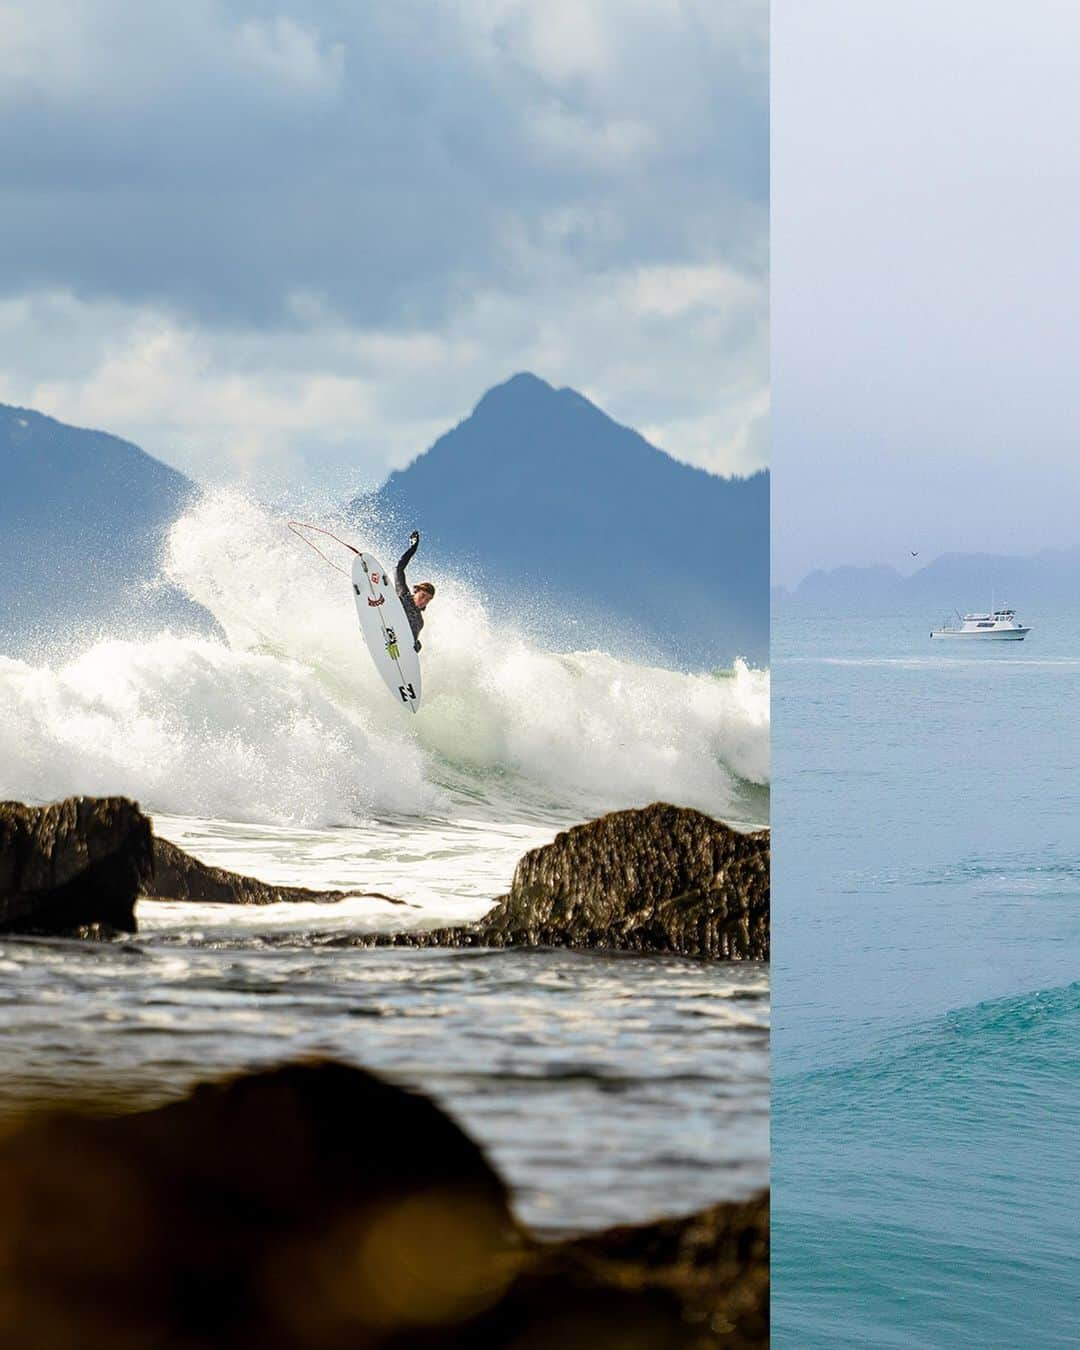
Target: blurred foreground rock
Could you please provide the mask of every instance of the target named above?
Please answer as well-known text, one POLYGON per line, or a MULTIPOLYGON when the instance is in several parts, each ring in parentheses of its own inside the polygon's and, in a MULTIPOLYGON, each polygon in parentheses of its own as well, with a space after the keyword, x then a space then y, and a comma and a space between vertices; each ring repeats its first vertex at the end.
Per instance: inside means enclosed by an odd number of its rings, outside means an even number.
POLYGON ((67 1113, 33 1117, 0 1142, 0 1341, 8 1350, 225 1347, 294 1350, 430 1350, 454 1347, 500 1350, 683 1350, 767 1345, 768 1199, 711 1208, 698 1215, 556 1243, 537 1243, 514 1223, 505 1186, 476 1145, 433 1102, 335 1062, 288 1066, 197 1088, 185 1101, 113 1118, 67 1113))
POLYGON ((510 891, 485 918, 473 925, 369 939, 372 943, 420 946, 550 946, 680 954, 715 959, 769 959, 769 831, 742 833, 696 810, 658 803, 642 809, 614 812, 559 834, 552 843, 530 851, 518 862, 510 891))
POLYGON ((134 803, 124 798, 78 798, 33 808, 16 802, 0 802, 0 931, 67 936, 97 935, 111 931, 135 932, 135 898, 153 873, 151 824, 134 803))

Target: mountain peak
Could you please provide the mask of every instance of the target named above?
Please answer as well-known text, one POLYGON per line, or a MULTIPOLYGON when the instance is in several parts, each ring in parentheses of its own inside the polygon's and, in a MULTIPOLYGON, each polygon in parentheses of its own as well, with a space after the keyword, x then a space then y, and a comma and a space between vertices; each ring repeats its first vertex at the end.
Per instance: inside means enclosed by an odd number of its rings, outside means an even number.
POLYGON ((728 480, 678 462, 571 388, 557 389, 530 372, 521 372, 485 393, 472 413, 402 470, 393 472, 371 502, 380 519, 423 527, 427 557, 465 567, 507 605, 550 614, 560 631, 572 622, 574 640, 600 642, 602 633, 639 634, 657 651, 710 668, 741 655, 764 660, 768 627, 768 477, 728 480))
POLYGON ((515 374, 503 382, 494 386, 485 392, 474 409, 474 415, 481 412, 513 406, 520 407, 531 403, 536 404, 555 394, 555 390, 549 383, 530 372, 523 371, 515 374))
POLYGON ((481 398, 474 409, 474 414, 491 410, 512 410, 571 407, 609 421, 613 420, 580 392, 569 386, 555 387, 547 381, 531 372, 521 371, 489 389, 481 398))

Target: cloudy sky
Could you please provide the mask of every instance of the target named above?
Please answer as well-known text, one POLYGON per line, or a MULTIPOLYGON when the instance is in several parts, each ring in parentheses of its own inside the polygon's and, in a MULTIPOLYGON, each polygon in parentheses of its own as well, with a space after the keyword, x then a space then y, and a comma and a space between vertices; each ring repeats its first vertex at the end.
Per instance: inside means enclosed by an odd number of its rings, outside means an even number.
POLYGON ((0 221, 0 399, 124 435, 201 480, 239 476, 269 488, 301 480, 349 490, 407 461, 470 410, 486 388, 522 368, 576 388, 677 456, 719 472, 750 472, 766 463, 768 394, 768 10, 764 0, 329 0, 192 0, 168 7, 124 0, 0 0, 0 142, 6 194, 0 221))
POLYGON ((1080 359, 1080 157, 1076 6, 1063 0, 1030 0, 1024 5, 987 4, 984 0, 912 0, 881 6, 859 0, 776 0, 773 9, 773 579, 789 585, 811 568, 850 562, 906 564, 915 548, 924 560, 952 549, 1023 553, 1080 543, 1080 359))

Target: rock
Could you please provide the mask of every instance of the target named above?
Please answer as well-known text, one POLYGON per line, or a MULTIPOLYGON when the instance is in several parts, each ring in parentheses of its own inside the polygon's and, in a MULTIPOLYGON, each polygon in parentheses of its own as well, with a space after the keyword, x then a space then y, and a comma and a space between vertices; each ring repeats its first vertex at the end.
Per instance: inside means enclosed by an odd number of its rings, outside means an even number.
POLYGON ((656 803, 643 809, 617 812, 559 834, 553 843, 528 852, 517 865, 510 892, 482 922, 486 936, 499 944, 564 945, 678 953, 716 958, 768 959, 769 837, 767 830, 744 835, 698 811, 656 803))
POLYGON ((16 802, 0 802, 0 932, 74 936, 136 931, 135 901, 141 887, 147 884, 153 869, 151 825, 135 803, 123 798, 78 798, 33 808, 16 802))
POLYGON ((79 798, 34 808, 17 802, 0 802, 0 931, 59 936, 101 936, 113 932, 136 932, 135 902, 138 897, 258 905, 287 901, 333 903, 358 894, 394 904, 407 903, 377 892, 316 891, 298 887, 278 886, 203 864, 170 842, 153 838, 150 820, 127 798, 79 798))
POLYGON ((550 1247, 529 1280, 542 1289, 563 1280, 585 1288, 642 1289, 667 1302, 682 1324, 698 1329, 687 1342, 695 1347, 768 1345, 770 1196, 764 1190, 747 1202, 715 1205, 687 1217, 613 1229, 550 1247))
POLYGON ((645 808, 612 813, 559 834, 552 843, 530 851, 518 862, 510 891, 475 925, 362 939, 372 945, 445 946, 550 946, 680 954, 715 959, 769 959, 769 831, 742 833, 698 811, 659 803, 645 808))
POLYGON ((184 1101, 111 1119, 67 1112, 25 1126, 0 1146, 0 1344, 18 1346, 320 1346, 392 1344, 392 1335, 467 1319, 501 1295, 523 1248, 502 1184, 476 1145, 429 1100, 337 1063, 296 1064, 199 1087, 184 1101))
POLYGON ((347 897, 365 896, 396 904, 407 903, 381 893, 368 892, 317 891, 299 887, 270 885, 259 880, 202 863, 171 842, 155 837, 153 844, 155 866, 153 879, 148 882, 144 894, 152 899, 259 905, 287 902, 335 903, 347 897))
POLYGON ((766 1345, 768 1200, 713 1208, 695 1216, 555 1243, 536 1242, 513 1221, 505 1186, 476 1145, 433 1102, 357 1069, 327 1062, 290 1065, 196 1088, 184 1101, 112 1118, 68 1111, 30 1118, 0 1141, 0 1342, 9 1350, 62 1344, 86 1350, 126 1347, 316 1350, 576 1350, 702 1350, 715 1346, 766 1345))

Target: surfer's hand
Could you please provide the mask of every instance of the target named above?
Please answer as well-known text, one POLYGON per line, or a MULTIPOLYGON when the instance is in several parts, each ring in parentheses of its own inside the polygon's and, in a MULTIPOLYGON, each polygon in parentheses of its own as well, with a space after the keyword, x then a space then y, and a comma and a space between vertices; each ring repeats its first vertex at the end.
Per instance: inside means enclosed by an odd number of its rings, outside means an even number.
POLYGON ((419 640, 414 640, 414 651, 418 653, 421 651, 421 644, 419 640))
POLYGON ((419 532, 414 530, 409 537, 409 543, 414 547, 418 545, 420 540, 419 532))

